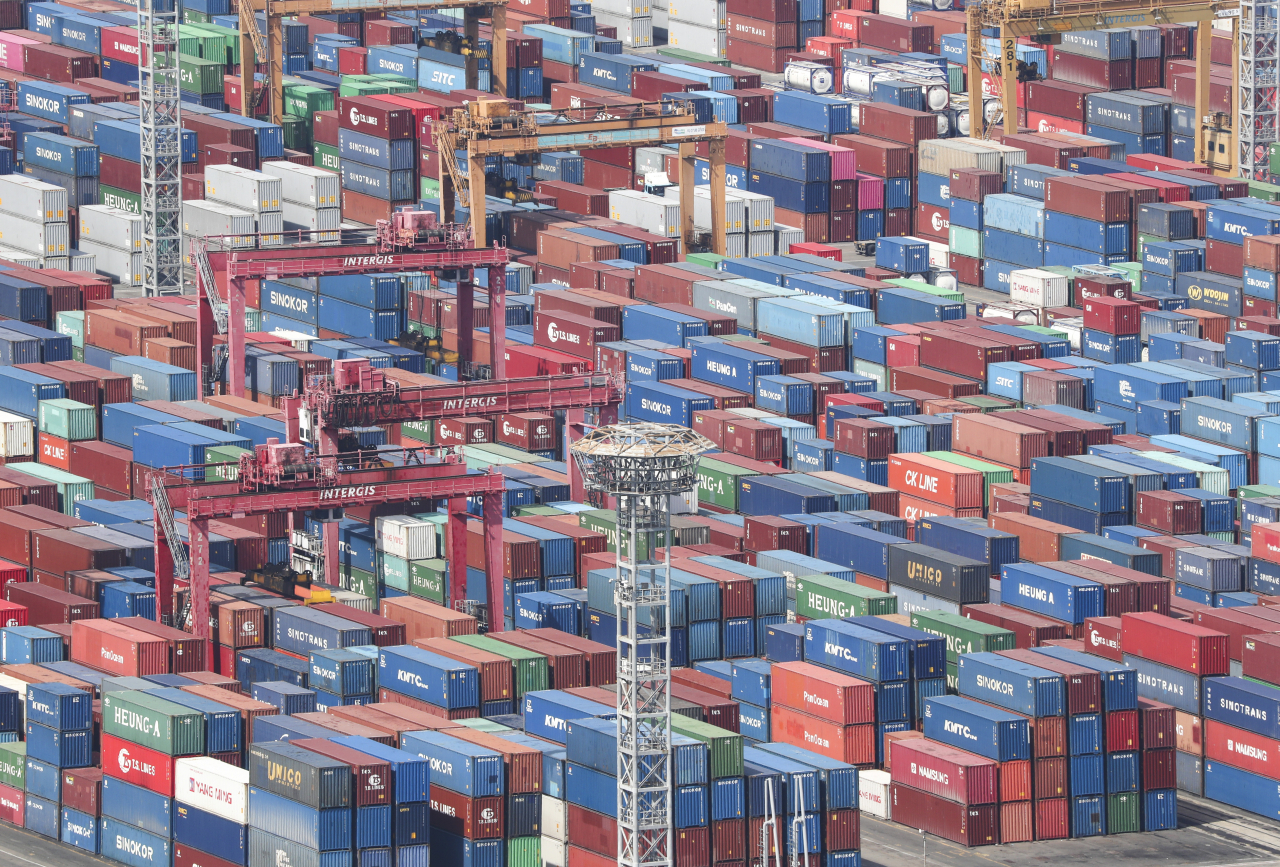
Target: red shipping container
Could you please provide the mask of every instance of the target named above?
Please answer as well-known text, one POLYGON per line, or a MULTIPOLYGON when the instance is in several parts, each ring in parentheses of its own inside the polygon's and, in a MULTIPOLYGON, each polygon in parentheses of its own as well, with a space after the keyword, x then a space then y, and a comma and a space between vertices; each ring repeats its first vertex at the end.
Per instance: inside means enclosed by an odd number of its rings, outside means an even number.
POLYGON ((187 633, 141 617, 126 617, 112 622, 160 639, 167 643, 170 662, 169 671, 176 674, 205 671, 205 645, 204 641, 187 633))
POLYGON ((75 769, 63 769, 61 776, 62 806, 96 817, 100 815, 100 795, 103 772, 100 768, 87 767, 75 769))
MULTIPOLYGON (((173 867, 237 867, 233 863, 206 853, 184 844, 174 841, 173 846, 173 867)), ((230 754, 216 754, 214 757, 240 767, 240 754, 235 752, 230 754)))
POLYGON ((807 527, 793 520, 777 516, 751 516, 744 518, 744 548, 753 551, 787 550, 803 554, 807 553, 808 547, 807 527))
MULTIPOLYGON (((28 611, 26 607, 18 603, 0 599, 0 626, 4 627, 29 625, 28 620, 28 611)), ((0 573, 6 579, 5 584, 10 580, 26 581, 26 570, 15 565, 13 570, 6 569, 4 573, 0 573), (8 577, 20 568, 21 578, 14 578, 8 577)))
POLYGON ((1110 334, 1121 335, 1134 335, 1140 332, 1142 308, 1133 302, 1113 297, 1097 296, 1084 298, 1083 305, 1085 327, 1100 330, 1110 334))
MULTIPOLYGON (((933 26, 926 24, 915 24, 907 20, 891 16, 871 13, 858 13, 857 33, 851 35, 862 47, 875 47, 897 52, 931 52, 935 49, 933 26)), ((850 36, 850 34, 840 33, 835 35, 850 36)))
MULTIPOLYGON (((865 102, 859 105, 860 115, 859 136, 871 136, 913 146, 924 140, 935 139, 937 135, 937 120, 932 114, 880 103, 865 102)), ((859 158, 859 166, 869 172, 874 171, 859 158)), ((838 138, 832 143, 846 147, 850 146, 838 138)))
POLYGON ((1107 752, 1113 752, 1136 750, 1140 748, 1139 714, 1137 710, 1107 712, 1105 720, 1107 752))
POLYGON ((1204 759, 1211 761, 1220 761, 1228 765, 1274 780, 1280 780, 1280 754, 1273 739, 1251 732, 1239 729, 1211 719, 1205 719, 1204 724, 1204 759))
POLYGON ((888 745, 891 756, 894 780, 961 804, 971 805, 997 803, 1000 799, 1000 764, 992 760, 921 738, 894 741, 888 745))
POLYGON ((1045 179, 1045 205, 1047 209, 1058 211, 1087 219, 1105 222, 1127 222, 1130 218, 1130 196, 1124 191, 1075 176, 1061 176, 1045 179))
POLYGON ((986 604, 963 606, 962 614, 971 619, 1010 630, 1015 634, 1017 648, 1026 649, 1037 647, 1049 641, 1070 638, 1066 624, 1020 610, 1002 605, 986 604))
POLYGON ((39 463, 49 465, 64 471, 70 472, 69 455, 70 443, 65 439, 43 432, 39 432, 37 442, 38 447, 37 458, 39 463))
POLYGON ((1034 759, 1034 794, 1037 801, 1044 799, 1066 797, 1069 793, 1069 780, 1067 759, 1059 757, 1034 759))
POLYGON ((786 743, 812 750, 827 757, 852 764, 867 764, 875 761, 875 724, 841 725, 832 722, 827 718, 814 717, 791 708, 775 705, 771 708, 771 735, 775 742, 786 743))
POLYGON ((995 844, 999 842, 999 809, 996 805, 966 806, 894 781, 891 786, 892 814, 895 822, 919 829, 967 847, 995 844))
POLYGON ((1181 751, 1193 753, 1200 757, 1204 752, 1203 726, 1204 718, 1175 709, 1175 748, 1181 751))
POLYGON ((869 683, 803 662, 790 662, 773 665, 772 700, 776 706, 793 708, 805 714, 816 714, 838 725, 860 724, 874 721, 874 690, 869 683))
POLYGON ((1041 800, 1034 802, 1035 810, 1035 840, 1048 840, 1067 839, 1070 834, 1069 811, 1069 801, 1066 797, 1041 800))
POLYGON ((1152 528, 1168 534, 1192 534, 1199 533, 1202 526, 1202 500, 1174 491, 1149 491, 1136 493, 1137 509, 1134 517, 1138 525, 1152 528))
POLYGON ((1142 787, 1144 791, 1175 788, 1177 784, 1176 771, 1176 750, 1170 749, 1148 749, 1142 752, 1142 787))
POLYGON ((104 774, 169 797, 174 795, 174 768, 175 758, 104 732, 101 736, 101 755, 104 774))
POLYGON ((985 379, 987 364, 1012 361, 1010 348, 997 341, 989 340, 982 335, 956 330, 932 331, 920 335, 920 356, 922 365, 974 379, 985 379))
POLYGON ((58 589, 33 583, 8 583, 4 585, 6 600, 24 605, 28 610, 28 625, 37 626, 48 624, 69 624, 82 619, 98 618, 99 604, 58 589))
POLYGON ((1280 636, 1269 634, 1251 636, 1245 640, 1242 647, 1242 656, 1243 676, 1263 680, 1274 679, 1276 671, 1280 670, 1277 666, 1280 662, 1280 636))
POLYGON ((117 676, 143 676, 170 673, 168 642, 111 621, 95 620, 80 620, 72 625, 71 660, 117 676))
POLYGON ((752 419, 725 421, 723 429, 723 446, 726 451, 757 461, 781 461, 783 456, 783 442, 780 428, 752 419))
POLYGON ((1243 661, 1243 644, 1246 636, 1261 636, 1267 634, 1280 632, 1280 620, 1272 619, 1270 611, 1264 607, 1256 606, 1235 608, 1209 608, 1195 611, 1192 622, 1205 628, 1228 635, 1229 657, 1234 661, 1243 661))
POLYGON ((953 450, 1017 468, 1029 468, 1032 458, 1048 456, 1048 434, 1025 426, 1007 422, 988 415, 963 414, 953 418, 953 450))
POLYGON ((1173 749, 1176 743, 1176 709, 1166 704, 1146 698, 1139 698, 1140 726, 1143 750, 1173 749))
POLYGON ((1121 641, 1122 637, 1122 619, 1114 617, 1103 617, 1099 618, 1086 618, 1083 627, 1083 634, 1082 638, 1090 653, 1118 662, 1122 661, 1121 641))
POLYGON ((1050 66, 1054 80, 1069 82, 1105 90, 1126 90, 1132 87, 1132 61, 1128 58, 1121 60, 1109 60, 1084 56, 1050 49, 1050 66))
POLYGON ((19 828, 24 826, 25 800, 25 792, 6 785, 0 785, 0 818, 19 828))
POLYGON ((1009 802, 1000 804, 1000 843, 1008 843, 1028 842, 1034 840, 1034 816, 1035 808, 1033 802, 1027 801, 1009 802))
POLYGON ((416 126, 412 110, 364 97, 343 97, 338 100, 338 118, 340 127, 372 135, 378 138, 396 140, 414 138, 416 126))
MULTIPOLYGON (((569 801, 566 806, 566 822, 571 853, 576 846, 583 850, 616 859, 617 847, 617 831, 616 818, 591 811, 569 801)), ((616 860, 608 866, 616 867, 616 860)))
POLYGON ((1229 650, 1227 636, 1200 626, 1152 613, 1141 612, 1124 615, 1121 619, 1121 646, 1125 652, 1185 671, 1206 676, 1229 674, 1229 650))
POLYGON ((982 508, 984 493, 984 477, 980 471, 966 469, 934 458, 911 454, 890 454, 888 458, 888 474, 889 486, 919 498, 955 509, 972 508, 982 508))
POLYGON ((835 450, 871 460, 887 459, 895 446, 895 428, 873 420, 857 418, 838 418, 835 422, 833 436, 835 450))

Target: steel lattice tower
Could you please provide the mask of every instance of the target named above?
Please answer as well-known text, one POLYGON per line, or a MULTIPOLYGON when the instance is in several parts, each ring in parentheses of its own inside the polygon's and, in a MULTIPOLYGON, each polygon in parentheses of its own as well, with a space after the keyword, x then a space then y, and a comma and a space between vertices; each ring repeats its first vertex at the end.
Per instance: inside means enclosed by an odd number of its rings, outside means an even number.
POLYGON ((1271 177, 1269 166, 1270 145, 1277 142, 1280 106, 1277 98, 1280 85, 1280 47, 1278 43, 1278 19, 1280 4, 1277 0, 1240 0, 1239 36, 1238 145, 1240 176, 1252 180, 1269 181, 1271 177))
POLYGON ((624 424, 598 428, 572 446, 573 456, 590 488, 617 496, 617 576, 614 593, 617 612, 618 864, 622 867, 669 867, 672 863, 672 796, 670 764, 671 735, 669 632, 670 616, 670 560, 666 553, 659 563, 653 557, 658 549, 669 547, 671 495, 695 488, 698 455, 714 447, 714 443, 684 427, 657 424, 624 424))
POLYGON ((138 5, 140 61, 140 140, 143 235, 143 288, 146 295, 180 294, 182 290, 181 165, 180 83, 177 4, 172 0, 143 0, 138 5))

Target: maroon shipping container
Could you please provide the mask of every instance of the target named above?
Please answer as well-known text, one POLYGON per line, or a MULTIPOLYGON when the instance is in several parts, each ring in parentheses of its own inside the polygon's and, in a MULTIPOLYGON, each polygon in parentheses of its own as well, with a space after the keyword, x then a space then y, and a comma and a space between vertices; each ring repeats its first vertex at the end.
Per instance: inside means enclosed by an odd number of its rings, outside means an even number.
POLYGON ((586 664, 588 685, 592 687, 602 687, 616 682, 616 650, 612 647, 551 628, 521 630, 530 635, 582 654, 586 664))
POLYGON ((1034 759, 1034 797, 1036 801, 1052 798, 1061 798, 1069 795, 1068 759, 1061 757, 1034 759))
MULTIPOLYGON (((1084 122, 1085 117, 1085 98, 1090 93, 1098 92, 1098 88, 1061 80, 1029 81, 1026 86, 1026 105, 1028 110, 1042 113, 1057 117, 1084 122)), ((1021 142, 1009 140, 1016 137, 1006 137, 1004 141, 1015 146, 1022 147, 1021 142)), ((1027 160, 1031 161, 1031 153, 1029 149, 1027 160)), ((1058 165, 1055 163, 1041 163, 1051 165, 1058 165)))
POLYGON ((963 606, 962 611, 963 615, 974 620, 1007 629, 1014 633, 1017 648, 1026 649, 1037 647, 1048 641, 1071 638, 1065 624, 1005 605, 985 604, 963 606))
POLYGON ((890 369, 890 389, 896 393, 914 390, 924 392, 933 397, 954 398, 979 395, 981 391, 981 383, 965 377, 920 366, 909 366, 890 369))
POLYGON ((433 784, 430 788, 431 825, 470 840, 478 840, 502 838, 505 832, 505 798, 501 796, 473 798, 433 784))
POLYGON ((797 22, 775 22, 752 18, 730 12, 727 17, 727 35, 744 41, 757 44, 774 51, 781 48, 793 50, 797 43, 797 22))
POLYGON ((571 853, 577 847, 613 858, 617 856, 617 830, 616 819, 587 809, 569 801, 566 805, 566 821, 571 853))
MULTIPOLYGON (((708 867, 711 863, 711 830, 705 826, 674 831, 674 862, 691 867, 708 867)), ((570 856, 568 860, 573 867, 609 867, 609 861, 598 865, 594 863, 589 865, 576 863, 573 856, 574 848, 569 846, 570 856)))
POLYGON ((551 290, 538 292, 535 297, 535 311, 554 313, 563 312, 621 327, 622 305, 616 300, 604 300, 610 297, 596 298, 568 290, 551 290))
POLYGON ((1172 707, 1158 701, 1140 697, 1138 701, 1139 705, 1140 728, 1143 750, 1171 749, 1175 747, 1177 735, 1176 728, 1176 719, 1177 711, 1172 707))
POLYGON ((1280 622, 1267 616, 1268 609, 1263 606, 1243 608, 1197 610, 1193 620, 1196 624, 1228 636, 1229 654, 1232 660, 1242 662, 1245 637, 1280 632, 1280 622))
POLYGON ((66 769, 61 772, 61 780, 62 806, 96 817, 100 815, 100 796, 103 773, 102 768, 86 767, 87 768, 66 769))
POLYGON ((128 617, 113 621, 137 631, 168 642, 169 654, 169 667, 166 671, 178 674, 205 670, 204 641, 187 633, 142 617, 128 617))
POLYGON ((81 362, 63 361, 56 365, 66 371, 83 373, 97 379, 100 392, 98 406, 113 403, 129 402, 132 398, 132 381, 130 377, 110 372, 81 362))
POLYGON ((1104 90, 1126 90, 1132 87, 1132 62, 1128 58, 1110 61, 1051 49, 1051 75, 1055 81, 1068 82, 1104 90))
MULTIPOLYGON (((1026 149, 1028 163, 1050 166, 1065 170, 1070 159, 1084 157, 1083 147, 1069 145, 1032 134, 1020 134, 1002 138, 1001 143, 1026 149)), ((1027 84, 1027 88, 1047 84, 1062 84, 1054 82, 1032 82, 1027 84)), ((1081 103, 1080 112, 1083 113, 1083 94, 1079 98, 1081 103)), ((1082 92, 1089 89, 1081 88, 1082 92)))
POLYGON ((1046 178, 1045 187, 1045 204, 1046 208, 1092 220, 1107 222, 1127 222, 1130 218, 1130 198, 1125 191, 1081 178, 1069 176, 1046 178))
POLYGON ((911 177, 913 173, 914 159, 914 151, 910 144, 891 142, 868 135, 840 135, 833 138, 834 144, 854 150, 857 155, 857 164, 860 171, 883 178, 911 177))
POLYGON ((870 460, 886 459, 895 447, 895 431, 892 427, 869 419, 855 418, 837 418, 834 427, 834 446, 837 451, 870 460))
MULTIPOLYGON (((254 129, 218 118, 194 114, 184 114, 182 120, 183 128, 195 132, 202 147, 214 144, 233 145, 256 153, 256 137, 254 129)), ((333 145, 337 147, 336 124, 334 126, 333 145)), ((322 114, 329 116, 330 112, 317 113, 317 117, 322 114)), ((336 122, 336 112, 332 115, 336 122)))
POLYGON ((1176 773, 1176 750, 1172 748, 1166 749, 1147 749, 1142 752, 1142 791, 1175 788, 1177 784, 1176 773))
POLYGON ((1202 523, 1202 503, 1199 499, 1173 491, 1149 491, 1136 493, 1137 508, 1134 519, 1138 525, 1152 528, 1171 535, 1199 533, 1202 523))
POLYGON ((753 551, 788 550, 803 554, 808 552, 808 539, 806 527, 798 522, 778 516, 764 516, 752 516, 744 518, 744 548, 753 551))
POLYGON ((355 622, 371 629, 374 645, 380 647, 401 645, 406 643, 406 629, 403 619, 396 620, 372 612, 368 612, 340 603, 328 603, 312 607, 318 610, 355 622))
POLYGON ((916 828, 967 847, 995 844, 999 842, 998 823, 998 807, 994 805, 966 806, 894 781, 891 785, 892 814, 896 823, 916 828))
POLYGON ((739 731, 739 706, 737 701, 731 698, 697 688, 686 683, 674 682, 671 687, 672 696, 702 707, 704 712, 704 721, 735 733, 739 731))
POLYGON ((599 188, 557 181, 537 181, 536 192, 540 194, 555 197, 559 209, 579 214, 609 217, 608 194, 599 188))
POLYGON ((1122 638, 1121 642, 1124 652, 1203 676, 1224 675, 1229 673, 1229 650, 1227 636, 1200 626, 1152 613, 1129 613, 1122 617, 1122 638))
POLYGON ((106 155, 99 155, 99 175, 101 183, 114 186, 132 192, 141 192, 141 178, 138 163, 132 162, 106 155))
MULTIPOLYGON (((859 135, 886 139, 915 147, 922 140, 936 139, 937 135, 937 120, 933 114, 880 103, 865 102, 859 105, 860 115, 859 135)), ((848 136, 837 137, 834 143, 846 147, 852 147, 843 141, 848 136)), ((860 158, 858 166, 865 168, 860 158)))
POLYGON ((1081 431, 1065 423, 1040 417, 1026 416, 1020 411, 1013 411, 1001 414, 1009 420, 1035 429, 1042 430, 1050 435, 1050 450, 1052 455, 1061 457, 1085 454, 1084 438, 1081 431))
POLYGON ((97 603, 60 590, 33 583, 8 583, 4 585, 5 600, 25 605, 28 609, 29 625, 60 624, 69 624, 81 619, 98 618, 100 609, 97 603))
POLYGON ((816 141, 822 141, 824 137, 821 133, 777 123, 771 122, 767 123, 757 123, 749 124, 747 130, 751 136, 762 136, 768 138, 795 138, 810 139, 816 141))
POLYGON ((734 96, 738 102, 738 111, 739 123, 746 124, 771 121, 773 104, 772 97, 773 91, 765 90, 757 87, 734 89, 722 92, 734 96))
POLYGON ((722 447, 725 451, 758 461, 775 462, 783 460, 784 446, 780 429, 756 419, 745 419, 729 420, 724 423, 722 447))
POLYGON ((1082 638, 1089 652, 1117 662, 1122 661, 1121 642, 1121 617, 1095 617, 1084 620, 1082 638))
POLYGON ((861 46, 879 48, 896 52, 925 52, 930 53, 935 50, 933 26, 928 24, 915 24, 904 19, 880 14, 866 13, 859 16, 858 29, 858 42, 861 46))
POLYGON ((819 373, 845 370, 845 347, 814 347, 780 338, 763 332, 758 332, 757 336, 763 340, 767 340, 769 347, 808 358, 811 371, 819 373))
MULTIPOLYGON (((633 72, 631 95, 642 100, 656 102, 661 100, 662 94, 667 93, 686 92, 700 89, 706 87, 704 83, 652 71, 645 70, 633 72)), ((593 150, 593 155, 599 152, 593 150)))
POLYGON ((338 97, 338 124, 343 128, 372 135, 379 138, 393 140, 415 138, 415 122, 412 110, 365 97, 338 97))
MULTIPOLYGON (((1105 589, 1104 599, 1105 613, 1107 617, 1119 617, 1125 614, 1144 610, 1142 598, 1143 585, 1124 576, 1118 576, 1093 567, 1095 561, 1091 559, 1082 561, 1058 561, 1045 564, 1052 568, 1103 585, 1105 589)), ((1162 580, 1161 584, 1152 586, 1163 586, 1167 595, 1167 582, 1162 580)))
POLYGON ((1274 678, 1276 671, 1280 669, 1276 667, 1280 662, 1280 635, 1263 634, 1249 637, 1242 643, 1242 656, 1243 676, 1258 679, 1274 678))
POLYGON ((1048 456, 1048 433, 986 415, 964 414, 953 417, 953 450, 1018 468, 1029 468, 1031 459, 1048 456))
POLYGON ((187 845, 174 841, 173 846, 173 867, 238 867, 234 863, 211 855, 187 845))
MULTIPOLYGON (((94 406, 100 407, 97 379, 86 374, 68 370, 59 363, 15 364, 16 369, 24 370, 54 379, 64 383, 67 398, 94 406)), ((27 279, 27 272, 20 272, 15 275, 27 279)))
MULTIPOLYGON (((1011 353, 1009 347, 973 333, 957 331, 931 331, 920 334, 920 365, 958 374, 971 380, 985 380, 987 364, 1011 361, 1011 353)), ((955 397, 946 393, 945 397, 955 397)))
POLYGON ((894 780, 940 797, 965 805, 992 804, 1000 801, 1000 764, 990 759, 922 738, 894 741, 889 745, 894 780))
POLYGON ((534 323, 535 344, 565 352, 571 355, 594 360, 596 344, 619 340, 619 328, 594 320, 572 314, 535 312, 534 323))
POLYGON ((986 196, 1002 193, 1004 189, 1003 176, 999 173, 976 169, 967 168, 950 170, 949 191, 952 198, 981 203, 986 196))
POLYGON ((554 689, 565 689, 582 687, 587 685, 585 656, 582 652, 532 636, 525 631, 493 633, 492 637, 521 648, 539 653, 547 657, 554 689))
POLYGON ((33 568, 56 575, 61 575, 73 571, 128 566, 124 548, 66 529, 35 530, 31 536, 31 564, 33 568))
POLYGON ((795 22, 798 17, 798 0, 728 0, 727 7, 727 13, 741 15, 760 20, 782 22, 795 22))
POLYGON ((24 61, 23 72, 28 76, 55 82, 70 83, 80 78, 92 78, 98 75, 98 60, 96 55, 71 49, 61 45, 45 44, 38 43, 22 46, 24 61))

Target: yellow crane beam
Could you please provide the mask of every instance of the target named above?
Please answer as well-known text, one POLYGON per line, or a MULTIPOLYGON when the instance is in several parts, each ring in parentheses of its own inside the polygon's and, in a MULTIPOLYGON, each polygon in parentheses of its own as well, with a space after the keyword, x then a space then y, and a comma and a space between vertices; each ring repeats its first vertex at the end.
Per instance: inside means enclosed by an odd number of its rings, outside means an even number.
MULTIPOLYGON (((1016 43, 1019 37, 1035 36, 1050 38, 1067 32, 1144 26, 1171 23, 1198 23, 1197 37, 1196 150, 1198 160, 1204 162, 1207 155, 1205 119, 1209 114, 1209 82, 1212 21, 1233 16, 1233 66, 1238 81, 1238 0, 1199 0, 1195 2, 1134 2, 1127 0, 1081 3, 1042 3, 1037 0, 1014 0, 1010 3, 987 1, 968 7, 966 21, 970 134, 981 138, 986 128, 982 87, 982 67, 984 60, 983 28, 999 27, 999 56, 995 60, 993 75, 1000 79, 1004 134, 1016 134, 1018 128, 1016 43)), ((1238 147, 1232 159, 1234 167, 1238 158, 1238 147)))
MULTIPOLYGON (((489 18, 492 26, 491 68, 494 91, 499 96, 506 96, 507 31, 506 26, 506 0, 442 0, 438 3, 427 0, 242 0, 240 7, 241 76, 242 80, 241 114, 252 118, 254 109, 255 73, 260 56, 267 53, 269 102, 272 122, 281 123, 284 116, 282 18, 302 14, 324 14, 333 12, 437 9, 464 9, 464 32, 474 46, 478 41, 480 19, 489 18), (265 13, 267 21, 266 43, 256 24, 257 12, 265 13), (252 29, 246 27, 246 18, 253 23, 252 29)), ((476 89, 478 82, 478 65, 476 57, 468 57, 465 64, 467 88, 476 89)))

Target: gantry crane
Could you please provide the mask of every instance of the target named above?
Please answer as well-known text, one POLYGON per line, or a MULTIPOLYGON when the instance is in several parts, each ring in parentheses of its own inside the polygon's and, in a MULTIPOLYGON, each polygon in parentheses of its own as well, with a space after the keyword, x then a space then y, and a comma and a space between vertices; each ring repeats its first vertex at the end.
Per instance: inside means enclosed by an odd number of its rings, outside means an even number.
MULTIPOLYGON (((268 443, 241 457, 235 481, 205 481, 206 466, 165 468, 150 475, 147 494, 155 512, 155 561, 158 620, 173 616, 174 578, 188 581, 192 634, 210 641, 209 520, 279 513, 314 512, 324 517, 326 530, 337 543, 336 522, 343 508, 422 499, 462 501, 464 509, 449 512, 451 588, 466 587, 466 496, 482 497, 486 563, 501 563, 501 495, 506 480, 493 472, 469 473, 459 456, 428 447, 404 450, 401 467, 360 468, 359 455, 307 454, 301 443, 268 443), (174 522, 174 510, 186 512, 190 554, 185 549, 174 522)), ((490 594, 496 581, 497 600, 502 601, 502 571, 489 569, 490 594)), ((337 570, 336 546, 326 568, 337 570)), ((206 647, 206 659, 211 658, 212 647, 206 647)))
POLYGON ((228 392, 236 397, 244 394, 245 280, 401 271, 427 271, 450 274, 458 283, 459 370, 472 362, 474 271, 481 268, 488 270, 491 354, 493 378, 505 377, 506 267, 510 253, 503 247, 473 248, 473 239, 464 226, 437 223, 434 213, 407 210, 396 213, 373 229, 342 232, 337 246, 316 244, 256 249, 237 249, 245 236, 230 239, 219 236, 192 239, 191 248, 195 268, 197 303, 197 357, 205 382, 217 382, 224 358, 228 392), (226 348, 220 347, 215 361, 214 333, 226 335, 226 348))
MULTIPOLYGON (((1213 20, 1229 18, 1233 21, 1233 79, 1240 82, 1240 9, 1247 0, 1109 0, 1090 2, 1062 3, 1051 0, 984 0, 967 8, 968 89, 971 136, 982 137, 985 127, 982 85, 983 61, 992 64, 993 76, 1000 78, 1004 133, 1013 135, 1018 131, 1016 45, 1018 37, 1032 37, 1049 44, 1058 41, 1061 34, 1067 32, 1197 22, 1196 45, 1196 118, 1197 161, 1207 162, 1206 126, 1209 117, 1210 65, 1213 20), (999 27, 999 56, 994 58, 985 50, 982 29, 999 27)), ((1269 120, 1263 120, 1270 130, 1270 141, 1275 141, 1275 18, 1270 19, 1271 106, 1269 120)), ((1239 165, 1239 148, 1233 151, 1231 175, 1235 175, 1239 165)), ((1266 79, 1251 79, 1251 87, 1266 84, 1266 79)), ((1235 100, 1243 103, 1244 81, 1235 100)), ((1258 162, 1265 163, 1265 153, 1258 162)), ((1249 27, 1266 25, 1260 22, 1249 27)))
POLYGON ((143 263, 142 284, 145 295, 180 294, 182 290, 181 209, 181 136, 178 31, 178 4, 145 4, 138 4, 140 160, 141 182, 141 212, 143 220, 143 263))
MULTIPOLYGON (((256 86, 253 75, 260 57, 267 57, 270 116, 273 123, 280 123, 284 117, 282 19, 291 15, 362 11, 463 9, 464 35, 472 47, 479 44, 479 20, 489 17, 492 29, 491 69, 494 92, 506 95, 507 36, 506 17, 507 0, 357 0, 248 0, 239 4, 240 28, 240 50, 242 75, 241 114, 252 118, 261 96, 255 96, 256 86), (257 26, 256 15, 263 12, 268 23, 265 38, 257 26)), ((478 84, 478 57, 475 53, 465 56, 465 80, 467 89, 476 89, 478 84)))
POLYGON ((578 151, 612 147, 643 147, 677 143, 680 149, 680 181, 681 235, 687 251, 694 248, 696 233, 694 228, 695 142, 707 141, 711 200, 711 251, 725 256, 725 145, 727 125, 719 121, 701 123, 687 107, 672 103, 645 103, 633 107, 602 109, 597 117, 583 119, 589 108, 556 112, 545 122, 539 122, 539 112, 513 110, 506 101, 477 100, 434 123, 434 133, 441 160, 440 174, 442 219, 453 220, 456 192, 469 206, 470 219, 477 246, 485 244, 485 162, 488 155, 517 156, 572 150, 578 151), (468 166, 464 173, 454 156, 458 149, 466 149, 468 166))

